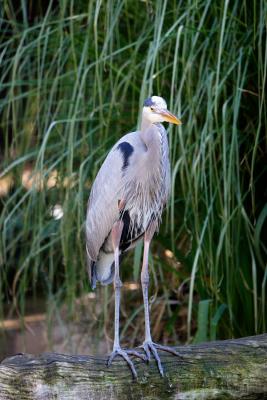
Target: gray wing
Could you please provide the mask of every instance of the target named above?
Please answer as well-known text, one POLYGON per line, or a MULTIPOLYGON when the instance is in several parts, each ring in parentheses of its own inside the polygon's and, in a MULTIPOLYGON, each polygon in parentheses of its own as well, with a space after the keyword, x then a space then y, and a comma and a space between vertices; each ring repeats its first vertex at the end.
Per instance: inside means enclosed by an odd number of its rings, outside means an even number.
POLYGON ((124 136, 114 145, 101 167, 97 175, 92 187, 88 203, 86 222, 86 244, 89 268, 91 263, 97 260, 99 251, 109 234, 113 226, 114 222, 118 220, 120 215, 118 207, 118 203, 123 197, 125 181, 125 173, 135 149, 138 144, 139 136, 133 132, 124 136))
POLYGON ((122 163, 118 151, 112 150, 109 154, 98 173, 92 187, 88 203, 86 222, 86 231, 87 253, 91 260, 96 261, 98 256, 99 251, 105 240, 111 230, 114 223, 119 218, 118 202, 119 198, 119 194, 115 188, 119 188, 121 181, 121 174, 120 169, 122 163))

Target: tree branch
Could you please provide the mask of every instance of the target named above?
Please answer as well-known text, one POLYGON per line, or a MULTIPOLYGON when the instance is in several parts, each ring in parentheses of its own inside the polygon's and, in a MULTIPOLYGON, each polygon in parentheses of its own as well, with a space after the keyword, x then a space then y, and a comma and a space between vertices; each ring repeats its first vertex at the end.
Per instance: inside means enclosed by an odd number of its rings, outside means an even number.
POLYGON ((233 340, 210 342, 205 344, 176 347, 182 358, 165 353, 161 353, 161 357, 165 371, 165 377, 161 378, 153 361, 148 365, 137 359, 134 360, 138 375, 138 380, 134 382, 130 371, 124 361, 120 359, 115 359, 111 367, 107 368, 105 364, 106 358, 100 357, 62 355, 53 353, 45 353, 38 356, 26 354, 20 354, 3 360, 0 365, 0 400, 62 399, 67 400, 103 399, 122 400, 139 399, 234 399, 267 399, 267 334, 257 336, 233 340))

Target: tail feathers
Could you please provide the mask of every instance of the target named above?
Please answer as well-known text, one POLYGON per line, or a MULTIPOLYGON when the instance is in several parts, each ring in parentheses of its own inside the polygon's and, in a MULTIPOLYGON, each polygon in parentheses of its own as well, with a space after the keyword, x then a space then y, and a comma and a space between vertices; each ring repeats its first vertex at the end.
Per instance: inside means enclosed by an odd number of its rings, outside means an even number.
POLYGON ((87 259, 87 270, 90 283, 93 290, 96 288, 96 280, 97 282, 96 273, 96 262, 88 258, 87 259))
POLYGON ((100 251, 97 261, 91 261, 91 262, 88 269, 89 277, 92 289, 95 289, 96 285, 96 282, 99 281, 102 285, 106 285, 112 282, 113 280, 115 267, 114 264, 114 254, 112 253, 106 253, 102 251, 100 251))
POLYGON ((110 274, 108 278, 104 280, 102 279, 101 281, 99 278, 99 282, 100 281, 102 285, 107 285, 113 282, 115 269, 115 263, 113 262, 109 268, 110 274))
POLYGON ((96 262, 92 262, 90 268, 91 269, 88 269, 90 284, 91 282, 91 286, 93 290, 96 288, 96 280, 97 282, 96 273, 96 262))
POLYGON ((100 250, 99 255, 97 261, 93 261, 90 256, 87 250, 87 267, 89 279, 93 291, 96 287, 96 283, 99 281, 102 285, 106 285, 112 282, 113 280, 115 267, 114 262, 114 253, 106 253, 100 250))
MULTIPOLYGON (((99 282, 103 285, 107 285, 113 282, 115 270, 114 253, 105 253, 100 250, 99 256, 97 261, 90 261, 88 264, 88 273, 92 289, 96 289, 96 283, 99 282)), ((119 256, 120 261, 121 263, 122 255, 119 256)))

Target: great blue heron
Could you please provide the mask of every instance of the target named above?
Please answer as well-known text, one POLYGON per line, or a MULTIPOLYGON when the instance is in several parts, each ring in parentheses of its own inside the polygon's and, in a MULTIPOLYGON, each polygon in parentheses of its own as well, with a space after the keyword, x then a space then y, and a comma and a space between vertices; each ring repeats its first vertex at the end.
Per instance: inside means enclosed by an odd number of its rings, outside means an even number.
POLYGON ((97 280, 104 286, 114 281, 115 299, 114 339, 113 351, 108 360, 108 366, 118 354, 126 360, 135 378, 137 374, 129 355, 133 355, 149 361, 152 354, 157 363, 160 374, 163 376, 163 370, 160 358, 157 350, 164 350, 177 354, 174 350, 168 347, 153 343, 150 330, 148 295, 149 276, 148 265, 149 248, 151 240, 160 223, 162 211, 168 200, 170 189, 170 167, 168 141, 166 131, 161 122, 165 121, 179 125, 181 121, 168 111, 165 100, 157 96, 153 96, 145 100, 142 113, 141 130, 124 135, 113 147, 107 156, 97 175, 92 187, 88 203, 86 223, 86 247, 88 259, 88 270, 92 288, 95 288, 97 280), (145 318, 145 339, 142 346, 145 356, 136 351, 121 348, 119 337, 119 318, 121 282, 119 272, 120 255, 133 247, 142 239, 144 240, 144 249, 141 276, 145 318))

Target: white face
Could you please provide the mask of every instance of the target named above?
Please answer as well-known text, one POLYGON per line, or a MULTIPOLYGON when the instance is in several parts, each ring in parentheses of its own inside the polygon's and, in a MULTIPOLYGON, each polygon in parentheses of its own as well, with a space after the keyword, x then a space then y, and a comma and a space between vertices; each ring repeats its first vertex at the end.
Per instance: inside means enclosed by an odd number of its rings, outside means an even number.
POLYGON ((146 119, 152 123, 159 123, 164 122, 164 120, 163 116, 159 114, 160 109, 161 111, 167 110, 167 105, 164 99, 158 96, 152 96, 151 99, 153 103, 151 106, 144 106, 143 109, 143 115, 146 119))

